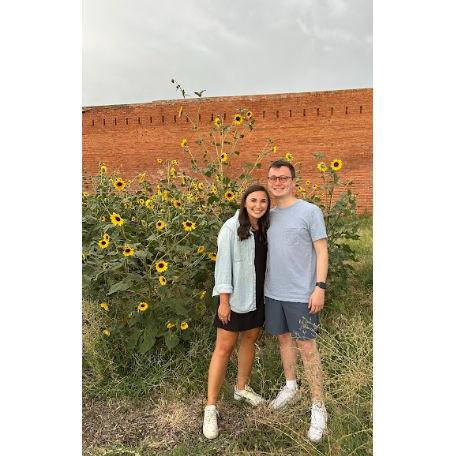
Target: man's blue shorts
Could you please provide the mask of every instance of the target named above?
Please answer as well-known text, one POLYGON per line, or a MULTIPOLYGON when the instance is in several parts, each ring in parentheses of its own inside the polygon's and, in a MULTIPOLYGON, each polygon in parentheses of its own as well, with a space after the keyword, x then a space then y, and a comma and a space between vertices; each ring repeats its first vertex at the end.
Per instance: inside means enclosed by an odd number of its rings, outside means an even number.
POLYGON ((308 303, 279 301, 265 296, 265 327, 266 331, 273 335, 278 335, 290 332, 294 339, 306 340, 315 339, 319 330, 320 321, 319 314, 309 314, 308 303))

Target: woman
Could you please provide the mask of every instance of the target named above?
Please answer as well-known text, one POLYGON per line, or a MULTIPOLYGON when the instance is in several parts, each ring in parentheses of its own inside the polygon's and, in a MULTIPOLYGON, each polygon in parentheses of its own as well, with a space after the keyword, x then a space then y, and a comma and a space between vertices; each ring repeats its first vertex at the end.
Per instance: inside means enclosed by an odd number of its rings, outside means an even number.
POLYGON ((264 322, 264 281, 267 252, 267 231, 269 224, 270 199, 266 189, 262 185, 253 184, 242 195, 240 210, 222 226, 217 239, 218 249, 215 270, 215 283, 213 295, 220 297, 214 322, 217 332, 215 348, 210 363, 208 375, 208 399, 204 414, 203 433, 209 440, 218 437, 217 411, 216 403, 221 386, 225 378, 226 370, 232 352, 240 334, 240 344, 238 354, 238 366, 237 383, 234 389, 234 400, 244 400, 254 406, 266 401, 248 386, 254 358, 256 341, 264 322))

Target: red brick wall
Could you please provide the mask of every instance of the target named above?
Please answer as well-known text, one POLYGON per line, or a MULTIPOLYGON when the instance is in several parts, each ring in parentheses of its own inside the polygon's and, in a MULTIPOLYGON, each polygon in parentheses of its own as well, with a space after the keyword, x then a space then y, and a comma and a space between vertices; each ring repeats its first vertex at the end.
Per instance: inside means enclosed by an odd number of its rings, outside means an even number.
MULTIPOLYGON (((83 175, 97 175, 99 162, 104 162, 109 170, 120 169, 123 177, 128 178, 146 170, 152 176, 157 167, 156 158, 180 159, 181 164, 184 152, 179 146, 180 140, 185 137, 189 142, 200 137, 208 137, 204 134, 212 125, 211 118, 225 114, 228 122, 239 107, 244 107, 252 111, 256 119, 255 130, 239 143, 240 156, 230 160, 233 171, 241 161, 252 162, 270 136, 279 147, 278 153, 265 159, 264 165, 288 152, 293 154, 295 162, 302 162, 303 177, 319 183, 319 177, 315 167, 314 151, 325 153, 327 162, 334 158, 341 159, 344 164, 340 177, 354 179, 353 189, 358 195, 359 213, 372 211, 372 89, 354 89, 333 91, 268 95, 204 98, 200 99, 161 101, 139 104, 90 107, 84 107, 82 116, 83 175), (180 106, 193 118, 198 118, 199 109, 201 131, 194 133, 184 114, 179 118, 178 113, 180 106)), ((265 182, 265 169, 257 171, 258 181, 265 182)))

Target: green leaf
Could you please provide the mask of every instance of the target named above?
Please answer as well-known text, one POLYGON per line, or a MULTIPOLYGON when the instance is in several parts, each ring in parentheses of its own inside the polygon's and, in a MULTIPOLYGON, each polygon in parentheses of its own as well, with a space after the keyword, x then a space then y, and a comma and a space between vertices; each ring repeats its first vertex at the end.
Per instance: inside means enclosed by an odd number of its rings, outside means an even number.
POLYGON ((148 334, 145 330, 143 337, 143 339, 139 347, 139 353, 144 354, 147 352, 155 345, 156 339, 154 336, 149 333, 148 334))
POLYGON ((111 286, 107 295, 111 295, 112 294, 120 291, 124 291, 130 288, 131 287, 131 283, 130 280, 126 279, 128 280, 123 280, 111 286))
POLYGON ((167 332, 164 337, 166 346, 171 350, 179 344, 179 338, 176 333, 171 332, 167 332))
POLYGON ((128 349, 134 349, 134 348, 136 345, 141 334, 142 334, 142 330, 140 329, 134 329, 133 331, 127 340, 127 344, 126 344, 128 349))

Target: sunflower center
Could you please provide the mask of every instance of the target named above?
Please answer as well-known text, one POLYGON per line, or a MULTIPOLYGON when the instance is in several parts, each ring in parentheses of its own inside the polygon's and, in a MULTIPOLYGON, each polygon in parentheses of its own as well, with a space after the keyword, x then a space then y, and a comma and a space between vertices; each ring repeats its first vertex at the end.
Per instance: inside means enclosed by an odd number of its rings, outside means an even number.
POLYGON ((115 217, 115 220, 118 222, 120 222, 120 217, 115 217))

